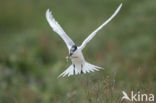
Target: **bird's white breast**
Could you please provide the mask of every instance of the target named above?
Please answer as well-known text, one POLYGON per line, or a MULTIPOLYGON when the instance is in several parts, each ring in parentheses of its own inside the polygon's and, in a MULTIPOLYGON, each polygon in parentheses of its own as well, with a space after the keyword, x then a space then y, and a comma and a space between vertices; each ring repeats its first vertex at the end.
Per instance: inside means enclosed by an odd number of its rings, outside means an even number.
POLYGON ((77 49, 73 54, 71 60, 74 64, 80 64, 78 63, 83 64, 85 63, 85 60, 81 50, 79 49, 77 49))

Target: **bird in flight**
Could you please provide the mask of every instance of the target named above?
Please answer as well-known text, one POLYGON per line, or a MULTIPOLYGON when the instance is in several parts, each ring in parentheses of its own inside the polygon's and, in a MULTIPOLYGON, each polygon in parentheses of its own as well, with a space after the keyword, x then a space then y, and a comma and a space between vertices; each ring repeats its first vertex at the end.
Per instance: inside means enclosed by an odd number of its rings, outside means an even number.
POLYGON ((62 73, 57 77, 61 77, 75 75, 90 72, 99 71, 99 69, 103 69, 102 67, 96 66, 87 62, 84 57, 82 51, 85 47, 88 42, 95 36, 97 32, 101 29, 107 24, 117 15, 120 10, 122 6, 122 4, 119 5, 119 6, 110 18, 109 18, 101 25, 95 30, 82 42, 81 46, 77 46, 73 41, 64 31, 57 21, 55 19, 52 14, 49 10, 49 8, 46 12, 46 18, 49 24, 53 30, 55 32, 62 38, 66 45, 69 51, 69 55, 66 58, 71 60, 72 64, 73 65, 71 65, 62 73))

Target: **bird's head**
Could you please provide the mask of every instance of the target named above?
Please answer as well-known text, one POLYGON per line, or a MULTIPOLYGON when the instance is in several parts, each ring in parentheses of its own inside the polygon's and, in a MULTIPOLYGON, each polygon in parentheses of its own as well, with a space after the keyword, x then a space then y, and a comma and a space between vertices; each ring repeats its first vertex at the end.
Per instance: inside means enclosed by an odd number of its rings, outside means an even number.
POLYGON ((70 50, 69 55, 65 58, 69 59, 70 59, 70 58, 77 49, 77 46, 75 45, 73 45, 70 50))

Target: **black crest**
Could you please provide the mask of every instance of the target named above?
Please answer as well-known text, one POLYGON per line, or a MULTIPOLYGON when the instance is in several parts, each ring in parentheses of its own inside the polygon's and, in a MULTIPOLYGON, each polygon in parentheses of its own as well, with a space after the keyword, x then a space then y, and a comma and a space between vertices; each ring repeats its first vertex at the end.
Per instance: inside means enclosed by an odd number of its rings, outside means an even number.
POLYGON ((73 51, 77 50, 77 46, 75 45, 74 44, 71 48, 72 52, 73 51))
POLYGON ((77 46, 75 45, 73 45, 70 50, 70 55, 71 55, 77 50, 77 46))
POLYGON ((73 52, 77 50, 77 46, 75 45, 74 44, 71 48, 71 52, 72 50, 73 52))

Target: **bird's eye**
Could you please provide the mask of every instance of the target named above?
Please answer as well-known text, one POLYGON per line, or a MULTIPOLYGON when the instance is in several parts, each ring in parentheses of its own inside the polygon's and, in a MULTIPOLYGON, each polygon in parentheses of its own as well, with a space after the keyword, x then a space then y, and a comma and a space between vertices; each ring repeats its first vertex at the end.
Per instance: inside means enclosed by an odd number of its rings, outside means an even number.
POLYGON ((78 48, 75 46, 74 46, 70 49, 74 51, 78 48))

